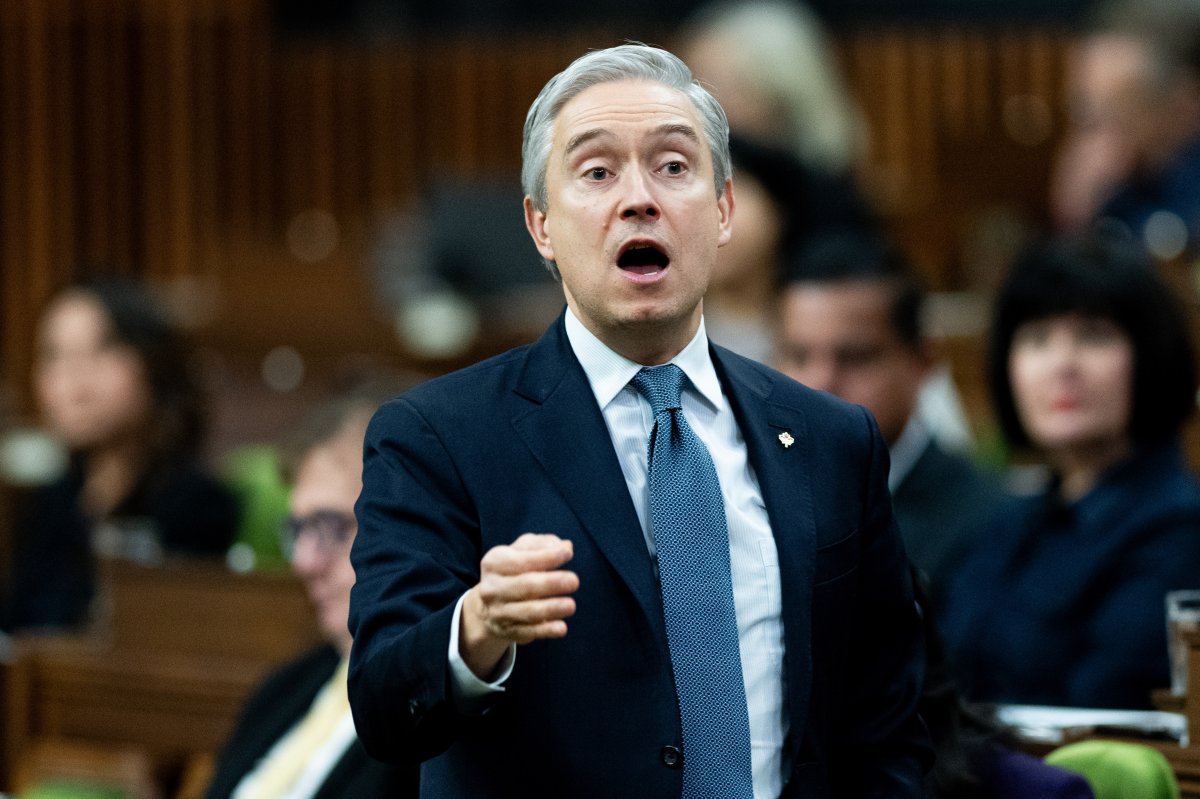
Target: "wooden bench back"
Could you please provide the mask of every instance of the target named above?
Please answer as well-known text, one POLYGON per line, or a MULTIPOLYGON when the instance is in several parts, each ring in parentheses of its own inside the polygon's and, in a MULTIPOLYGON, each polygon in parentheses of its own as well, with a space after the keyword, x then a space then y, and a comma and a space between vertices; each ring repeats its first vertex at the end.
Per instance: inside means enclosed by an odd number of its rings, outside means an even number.
POLYGON ((277 665, 320 641, 316 623, 300 583, 289 574, 234 574, 218 563, 172 562, 153 568, 112 561, 101 566, 103 612, 95 630, 83 635, 14 638, 8 657, 0 659, 0 791, 14 788, 14 772, 38 755, 44 763, 47 742, 70 741, 82 747, 137 753, 148 761, 164 795, 169 795, 189 764, 220 750, 251 690, 277 665))

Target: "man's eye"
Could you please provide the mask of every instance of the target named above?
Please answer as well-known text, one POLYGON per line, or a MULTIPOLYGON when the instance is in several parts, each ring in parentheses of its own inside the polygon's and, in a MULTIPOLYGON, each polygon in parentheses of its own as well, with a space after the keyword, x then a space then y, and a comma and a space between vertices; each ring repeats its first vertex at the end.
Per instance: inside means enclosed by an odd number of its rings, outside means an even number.
POLYGON ((860 349, 858 350, 848 350, 840 353, 839 358, 840 365, 845 368, 857 368, 872 364, 879 360, 883 353, 877 349, 860 349))
POLYGON ((602 167, 596 167, 588 170, 587 175, 590 179, 598 181, 606 178, 609 174, 608 170, 602 167))
POLYGON ((810 353, 806 350, 792 349, 786 351, 784 354, 788 362, 795 367, 802 367, 808 364, 810 357, 810 353))
POLYGON ((677 161, 673 161, 665 164, 664 171, 670 175, 678 175, 684 172, 685 168, 682 162, 677 161))

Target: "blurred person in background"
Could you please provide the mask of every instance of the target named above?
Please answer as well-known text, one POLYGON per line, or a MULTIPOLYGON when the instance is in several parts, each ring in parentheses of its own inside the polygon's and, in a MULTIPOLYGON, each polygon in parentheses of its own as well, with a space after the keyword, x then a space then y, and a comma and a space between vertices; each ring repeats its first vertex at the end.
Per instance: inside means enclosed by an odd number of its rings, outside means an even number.
POLYGON ((778 318, 775 367, 800 382, 862 405, 873 413, 891 453, 888 481, 896 517, 909 557, 931 593, 936 595, 964 551, 1005 498, 997 480, 978 469, 967 456, 940 446, 916 411, 922 386, 937 362, 932 346, 921 331, 922 287, 900 253, 879 238, 832 237, 814 247, 791 268, 782 291, 778 318))
POLYGON ((1181 426, 1194 409, 1197 381, 1190 332, 1180 305, 1135 245, 1093 237, 1050 242, 1020 258, 999 292, 990 338, 988 371, 994 408, 1004 435, 1014 447, 1027 447, 1049 464, 1049 480, 1040 492, 1008 507, 969 551, 952 576, 938 609, 942 633, 954 666, 968 696, 982 701, 1091 707, 1149 708, 1152 690, 1170 684, 1163 595, 1174 589, 1200 588, 1200 485, 1186 466, 1179 440, 1181 426))
POLYGON ((16 523, 16 548, 10 589, 2 619, 4 630, 72 628, 86 623, 96 589, 95 554, 116 555, 153 563, 166 554, 222 557, 235 535, 239 512, 233 496, 201 467, 203 412, 200 393, 189 375, 187 343, 143 287, 130 281, 113 279, 72 285, 54 296, 42 315, 37 329, 33 381, 37 404, 48 429, 70 452, 66 472, 31 494, 16 523))
POLYGON ((348 623, 350 592, 356 577, 348 555, 357 529, 353 508, 361 488, 363 438, 369 419, 380 403, 411 383, 383 380, 357 389, 314 410, 286 446, 282 460, 285 480, 291 485, 290 518, 284 527, 283 544, 297 576, 304 582, 326 642, 288 664, 266 679, 246 704, 237 725, 222 752, 206 795, 207 799, 401 799, 417 796, 418 768, 386 765, 370 759, 357 739, 347 697, 346 670, 351 641, 348 623))
POLYGON ((717 2, 702 6, 686 20, 680 31, 680 56, 691 66, 699 81, 711 89, 726 112, 732 133, 775 144, 790 151, 809 170, 831 176, 850 176, 865 150, 864 126, 842 79, 834 53, 819 19, 804 3, 781 0, 755 0, 751 2, 717 2))
MULTIPOLYGON (((858 186, 857 171, 864 161, 868 145, 867 126, 845 84, 834 51, 820 20, 805 3, 782 0, 753 0, 749 2, 715 2, 700 7, 680 28, 681 54, 703 84, 710 87, 727 112, 732 137, 783 149, 799 162, 787 180, 777 173, 766 186, 777 208, 792 216, 788 222, 800 233, 787 246, 789 259, 822 234, 849 229, 860 233, 879 230, 877 214, 858 186), (783 195, 771 185, 787 188, 783 195)), ((735 300, 744 305, 751 282, 734 283, 722 275, 736 275, 737 249, 720 256, 705 314, 713 328, 714 339, 749 357, 765 357, 774 303, 764 303, 757 326, 760 338, 747 334, 755 328, 744 310, 734 314, 735 300)), ((970 446, 970 432, 956 388, 946 370, 933 370, 922 386, 918 409, 934 436, 950 449, 970 446)), ((740 182, 754 192, 754 183, 740 180, 745 173, 758 180, 767 164, 751 151, 734 167, 740 182)), ((756 218, 759 208, 740 201, 738 238, 747 239, 743 227, 771 229, 756 218)))
POLYGON ((1057 224, 1063 231, 1078 231, 1096 223, 1121 232, 1144 244, 1158 259, 1171 260, 1190 248, 1193 253, 1200 230, 1200 3, 1195 0, 1123 0, 1103 6, 1069 55, 1068 80, 1073 121, 1059 152, 1051 184, 1051 208, 1057 224))
POLYGON ((827 236, 848 233, 871 235, 878 221, 857 192, 842 189, 820 173, 805 168, 792 152, 778 145, 738 135, 730 135, 730 153, 738 185, 738 209, 737 236, 719 251, 716 266, 705 299, 705 322, 714 340, 742 355, 765 363, 769 362, 772 345, 772 322, 784 265, 827 236))
POLYGON ((731 132, 730 151, 739 188, 738 236, 721 251, 705 303, 706 321, 715 340, 745 356, 767 363, 771 354, 771 322, 783 263, 821 234, 844 229, 871 230, 876 224, 875 215, 856 185, 854 172, 866 143, 859 114, 844 85, 831 47, 819 18, 803 3, 778 0, 755 0, 751 2, 715 2, 700 6, 684 23, 679 32, 681 57, 690 65, 698 80, 712 91, 726 112, 731 132))

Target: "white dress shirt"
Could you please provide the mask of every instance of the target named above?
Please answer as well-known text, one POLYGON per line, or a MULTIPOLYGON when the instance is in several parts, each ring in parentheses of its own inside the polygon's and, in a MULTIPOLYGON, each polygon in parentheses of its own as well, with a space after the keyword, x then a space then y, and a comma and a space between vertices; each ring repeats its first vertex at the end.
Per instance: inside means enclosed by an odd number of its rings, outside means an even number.
POLYGON ((907 422, 900 436, 889 446, 890 464, 888 479, 889 490, 894 494, 915 466, 931 440, 931 435, 918 414, 914 413, 907 422))
MULTIPOLYGON (((782 789, 784 769, 782 748, 787 729, 783 679, 784 632, 781 616, 781 582, 777 553, 758 481, 748 461, 747 448, 711 360, 703 320, 696 336, 672 361, 687 375, 681 399, 682 413, 713 458, 724 501, 729 534, 732 582, 750 727, 754 792, 756 799, 775 799, 782 789)), ((655 549, 650 523, 647 465, 648 444, 654 421, 650 405, 629 382, 642 366, 616 353, 594 336, 569 309, 565 318, 568 341, 585 372, 605 420, 651 556, 655 549)), ((511 648, 498 678, 490 684, 476 678, 458 654, 458 629, 462 603, 461 598, 453 618, 449 656, 457 700, 466 704, 501 688, 513 666, 515 647, 511 648)))

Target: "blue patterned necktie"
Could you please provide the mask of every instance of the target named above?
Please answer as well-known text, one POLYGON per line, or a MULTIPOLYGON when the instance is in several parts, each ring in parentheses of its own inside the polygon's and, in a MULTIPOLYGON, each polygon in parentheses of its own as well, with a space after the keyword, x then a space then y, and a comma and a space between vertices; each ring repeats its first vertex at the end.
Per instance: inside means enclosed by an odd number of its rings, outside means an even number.
POLYGON ((630 382, 650 403, 655 419, 648 447, 648 462, 651 526, 657 554, 664 614, 683 732, 683 799, 753 799, 750 735, 731 576, 728 527, 718 478, 709 451, 683 418, 680 401, 683 373, 674 363, 655 368, 643 368, 630 382))

